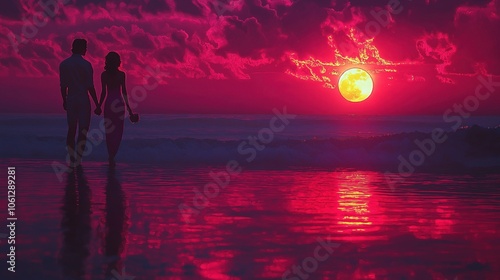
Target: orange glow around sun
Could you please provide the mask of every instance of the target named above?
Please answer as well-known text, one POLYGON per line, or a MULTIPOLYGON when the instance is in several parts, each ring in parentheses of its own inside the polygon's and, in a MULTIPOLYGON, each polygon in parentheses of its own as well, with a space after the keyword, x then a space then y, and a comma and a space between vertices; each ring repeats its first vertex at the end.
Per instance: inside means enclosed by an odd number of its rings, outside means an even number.
POLYGON ((358 68, 353 68, 344 72, 341 76, 338 83, 339 90, 342 96, 347 100, 351 102, 360 102, 366 100, 371 94, 373 90, 373 81, 370 75, 365 70, 358 68))
MULTIPOLYGON (((338 86, 335 82, 342 72, 348 69, 363 65, 365 69, 370 69, 370 73, 376 74, 383 72, 398 72, 394 67, 403 63, 393 62, 382 58, 377 47, 373 43, 374 38, 367 38, 365 34, 360 34, 356 29, 347 27, 339 32, 342 32, 346 35, 347 41, 342 43, 336 42, 333 36, 326 36, 329 45, 332 49, 332 58, 328 61, 324 61, 311 57, 304 59, 300 58, 296 53, 289 53, 288 57, 295 67, 286 71, 286 73, 299 79, 313 81, 322 83, 325 88, 334 89, 338 86)), ((367 90, 362 89, 362 94, 367 94, 367 90)), ((362 100, 356 101, 351 100, 349 101, 358 102, 362 100)), ((367 83, 366 87, 370 86, 367 83)))

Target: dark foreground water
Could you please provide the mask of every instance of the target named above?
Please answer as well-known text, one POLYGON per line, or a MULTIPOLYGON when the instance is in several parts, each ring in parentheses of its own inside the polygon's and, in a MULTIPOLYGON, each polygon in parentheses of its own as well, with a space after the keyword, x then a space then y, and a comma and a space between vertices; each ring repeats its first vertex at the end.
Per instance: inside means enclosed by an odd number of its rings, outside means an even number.
POLYGON ((237 176, 231 177, 229 184, 218 192, 212 187, 209 200, 202 200, 193 189, 203 190, 206 183, 215 182, 209 173, 224 170, 219 167, 173 169, 150 165, 120 165, 112 172, 103 163, 86 162, 82 170, 64 174, 61 182, 51 168, 51 161, 41 160, 34 161, 9 159, 1 163, 2 182, 7 180, 7 164, 16 167, 16 273, 7 272, 6 259, 10 249, 6 243, 7 193, 6 183, 1 192, 1 279, 114 279, 158 280, 163 279, 453 279, 500 279, 500 174, 457 175, 415 174, 391 190, 381 172, 357 170, 244 170, 237 176), (181 214, 179 206, 195 209, 181 214), (206 206, 197 210, 194 204, 206 206))

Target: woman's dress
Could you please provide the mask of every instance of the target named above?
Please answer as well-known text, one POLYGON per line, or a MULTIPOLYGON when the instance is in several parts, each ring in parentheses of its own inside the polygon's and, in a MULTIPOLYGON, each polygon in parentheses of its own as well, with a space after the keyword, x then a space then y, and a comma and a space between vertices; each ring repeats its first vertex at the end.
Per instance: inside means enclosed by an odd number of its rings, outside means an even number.
POLYGON ((122 138, 124 126, 125 112, 125 106, 121 92, 121 82, 122 72, 108 73, 106 72, 106 78, 107 96, 104 105, 104 114, 106 133, 106 142, 108 151, 109 159, 114 159, 118 151, 122 138))

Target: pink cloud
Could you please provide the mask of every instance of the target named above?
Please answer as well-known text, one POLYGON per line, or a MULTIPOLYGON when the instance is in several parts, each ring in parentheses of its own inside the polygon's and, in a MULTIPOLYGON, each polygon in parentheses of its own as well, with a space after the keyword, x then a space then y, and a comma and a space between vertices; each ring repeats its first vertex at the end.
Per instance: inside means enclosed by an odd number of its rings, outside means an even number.
MULTIPOLYGON (((0 46, 0 75, 55 76, 59 61, 70 54, 70 42, 78 36, 89 40, 88 60, 92 62, 97 73, 102 70, 104 57, 110 50, 121 53, 124 68, 132 79, 140 80, 145 67, 152 65, 170 73, 172 77, 191 78, 225 79, 229 78, 248 79, 254 71, 265 69, 278 69, 284 72, 286 54, 295 53, 300 58, 306 59, 310 56, 325 61, 335 61, 335 52, 340 42, 347 42, 355 47, 367 36, 361 32, 351 33, 353 27, 362 28, 371 18, 370 11, 380 11, 381 7, 363 6, 361 2, 356 5, 347 1, 345 5, 331 5, 314 1, 271 0, 267 1, 221 1, 224 11, 215 9, 214 0, 179 1, 175 0, 159 1, 135 1, 131 4, 112 0, 85 4, 81 2, 60 6, 58 13, 45 27, 41 27, 37 35, 22 45, 18 54, 11 49, 7 34, 19 34, 23 22, 0 17, 0 46), (358 42, 352 42, 353 34, 358 42)), ((487 40, 487 33, 468 31, 467 25, 482 26, 489 32, 498 29, 498 1, 494 0, 485 6, 469 6, 459 5, 454 12, 453 25, 456 30, 438 30, 425 33, 407 22, 407 15, 390 16, 388 26, 384 26, 380 34, 375 36, 373 44, 382 59, 385 54, 398 52, 397 48, 391 47, 394 42, 387 34, 397 31, 402 41, 415 42, 411 51, 401 49, 402 56, 392 55, 396 62, 412 63, 419 62, 435 64, 439 74, 470 72, 479 63, 489 72, 499 67, 495 54, 496 43, 483 47, 484 51, 475 54, 470 52, 478 45, 465 41, 470 36, 476 36, 476 42, 487 40), (414 53, 420 56, 420 60, 415 60, 414 53)), ((27 18, 43 10, 35 0, 21 1, 20 12, 27 18)), ((418 13, 417 4, 423 1, 415 1, 415 6, 408 6, 407 12, 418 13)), ((424 3, 430 9, 433 3, 424 3)))
POLYGON ((431 63, 436 64, 436 69, 439 74, 444 74, 448 73, 447 68, 452 62, 453 57, 456 52, 456 47, 454 43, 452 43, 447 33, 436 32, 438 33, 425 34, 417 40, 416 46, 418 50, 422 60, 426 63, 431 63))

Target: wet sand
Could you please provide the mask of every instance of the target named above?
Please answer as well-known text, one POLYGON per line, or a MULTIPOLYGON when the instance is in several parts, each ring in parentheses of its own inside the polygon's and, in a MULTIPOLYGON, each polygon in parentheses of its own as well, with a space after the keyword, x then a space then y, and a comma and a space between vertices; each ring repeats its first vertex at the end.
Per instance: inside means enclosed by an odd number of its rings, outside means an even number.
MULTIPOLYGON (((323 279, 499 279, 500 271, 500 193, 500 175, 415 174, 393 190, 387 185, 383 173, 358 170, 244 170, 206 201, 199 200, 202 210, 195 206, 196 188, 202 193, 205 185, 215 180, 208 174, 225 170, 219 166, 176 169, 144 164, 136 165, 121 163, 112 171, 102 162, 84 162, 84 168, 65 174, 60 182, 51 167, 51 160, 3 159, 2 170, 7 170, 7 165, 16 167, 16 213, 18 218, 16 230, 16 274, 7 272, 5 267, 0 274, 2 279, 128 279, 122 274, 133 276, 137 279, 323 279), (179 208, 181 204, 194 210, 187 223, 179 208)), ((0 219, 6 224, 6 203, 2 203, 0 219)), ((8 248, 3 238, 0 245, 3 261, 8 248)))

